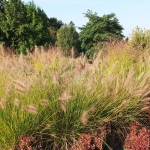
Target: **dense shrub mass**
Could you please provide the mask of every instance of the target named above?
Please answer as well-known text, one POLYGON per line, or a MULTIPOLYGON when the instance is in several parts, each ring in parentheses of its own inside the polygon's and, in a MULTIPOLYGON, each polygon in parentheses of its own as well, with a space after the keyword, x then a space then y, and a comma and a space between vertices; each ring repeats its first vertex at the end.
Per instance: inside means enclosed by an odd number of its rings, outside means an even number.
POLYGON ((139 123, 135 122, 137 123, 132 123, 130 126, 130 132, 127 137, 125 141, 125 143, 124 147, 128 150, 139 149, 148 150, 150 146, 150 130, 149 130, 139 124, 139 123))
POLYGON ((35 5, 33 1, 26 4, 25 4, 20 0, 3 0, 3 4, 1 1, 3 7, 3 11, 0 10, 0 43, 4 45, 6 47, 11 47, 14 51, 16 54, 21 53, 26 54, 26 49, 33 50, 35 45, 40 46, 47 46, 50 42, 52 40, 48 29, 49 25, 48 22, 48 18, 44 11, 35 5))
MULTIPOLYGON (((75 47, 73 48, 77 50, 79 41, 78 40, 78 36, 79 38, 78 32, 76 30, 75 26, 72 24, 68 24, 70 25, 65 25, 60 28, 57 33, 57 43, 56 41, 57 47, 58 45, 61 49, 64 55, 69 56, 71 55, 71 48, 73 47, 75 47)), ((79 49, 78 50, 79 52, 79 49)))
POLYGON ((133 29, 130 39, 130 42, 133 47, 137 48, 137 47, 142 49, 149 48, 150 48, 150 30, 148 29, 143 29, 137 26, 135 29, 133 29))
MULTIPOLYGON (((128 125, 134 122, 139 122, 144 127, 137 131, 136 138, 143 133, 146 139, 149 127, 149 116, 150 75, 150 50, 143 51, 133 48, 128 44, 124 42, 120 43, 108 43, 95 57, 90 63, 84 55, 77 58, 64 57, 57 47, 46 51, 35 48, 34 53, 29 53, 25 56, 21 55, 17 56, 13 54, 11 55, 6 53, 2 46, 0 49, 0 149, 4 150, 11 149, 15 150, 22 149, 48 149, 62 149, 71 150, 75 148, 79 150, 97 149, 112 148, 113 146, 108 136, 114 133, 125 146, 125 149, 132 141, 132 135, 136 136, 132 131, 127 137, 128 125)), ((137 140, 143 140, 143 137, 137 140)))
POLYGON ((69 55, 72 47, 76 50, 76 55, 81 52, 85 52, 88 58, 92 58, 93 54, 98 51, 99 46, 104 44, 104 42, 112 40, 118 40, 124 37, 122 33, 123 28, 120 24, 115 14, 113 13, 99 17, 97 13, 93 13, 89 9, 85 15, 89 20, 86 25, 78 28, 82 32, 77 33, 75 24, 71 21, 68 25, 60 20, 56 20, 58 19, 54 17, 49 18, 41 8, 36 6, 33 1, 29 2, 30 3, 25 3, 21 0, 0 0, 0 43, 7 48, 11 48, 14 52, 18 54, 23 53, 21 54, 26 54, 27 50, 33 51, 35 46, 42 46, 46 47, 50 45, 57 45, 61 48, 65 55, 69 55))
POLYGON ((120 25, 119 21, 114 13, 108 14, 109 15, 104 15, 100 17, 97 13, 93 13, 92 11, 88 10, 86 14, 85 12, 85 17, 89 18, 88 19, 88 21, 85 26, 78 28, 82 31, 79 34, 79 39, 81 42, 81 46, 85 52, 87 57, 90 58, 94 55, 95 51, 96 53, 100 47, 101 44, 102 46, 104 42, 112 41, 121 39, 124 37, 122 33, 123 28, 122 25, 120 25))

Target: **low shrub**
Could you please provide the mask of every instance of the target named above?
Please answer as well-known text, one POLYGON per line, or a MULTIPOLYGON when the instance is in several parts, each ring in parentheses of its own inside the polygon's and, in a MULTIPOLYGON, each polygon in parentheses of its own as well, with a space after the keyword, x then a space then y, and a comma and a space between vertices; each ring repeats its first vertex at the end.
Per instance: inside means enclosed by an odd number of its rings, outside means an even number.
POLYGON ((127 150, 149 150, 150 146, 150 130, 136 122, 131 124, 130 125, 130 132, 127 136, 125 140, 124 147, 127 150))

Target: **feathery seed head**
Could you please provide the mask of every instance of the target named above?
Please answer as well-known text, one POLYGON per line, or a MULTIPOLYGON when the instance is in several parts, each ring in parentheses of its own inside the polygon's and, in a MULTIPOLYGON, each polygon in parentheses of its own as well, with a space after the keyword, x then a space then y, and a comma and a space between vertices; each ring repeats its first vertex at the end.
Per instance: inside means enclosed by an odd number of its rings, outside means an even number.
POLYGON ((58 99, 62 101, 71 99, 71 97, 67 91, 64 91, 62 95, 60 96, 62 97, 58 97, 60 98, 58 99))
POLYGON ((44 99, 41 100, 41 105, 47 105, 48 104, 48 100, 44 99))
POLYGON ((42 83, 42 87, 45 88, 47 85, 47 79, 45 79, 42 83))
POLYGON ((60 107, 62 111, 66 112, 66 103, 64 101, 60 101, 60 107))
POLYGON ((7 84, 5 88, 5 93, 8 94, 10 92, 11 86, 10 84, 7 84))
POLYGON ((53 83, 55 84, 59 84, 59 74, 56 70, 53 76, 53 83))
POLYGON ((83 111, 82 116, 81 115, 80 121, 85 125, 87 123, 87 119, 88 111, 83 111))
POLYGON ((3 101, 0 101, 0 108, 3 109, 4 109, 5 106, 3 101))
POLYGON ((35 105, 31 104, 32 105, 28 105, 26 108, 26 110, 34 114, 38 113, 37 112, 35 105))
POLYGON ((89 111, 93 111, 97 108, 95 106, 91 106, 89 110, 89 111))
POLYGON ((14 104, 15 106, 19 106, 19 100, 16 98, 15 97, 14 104))
POLYGON ((26 90, 27 92, 28 89, 24 82, 20 81, 14 81, 14 85, 16 90, 24 94, 26 90))

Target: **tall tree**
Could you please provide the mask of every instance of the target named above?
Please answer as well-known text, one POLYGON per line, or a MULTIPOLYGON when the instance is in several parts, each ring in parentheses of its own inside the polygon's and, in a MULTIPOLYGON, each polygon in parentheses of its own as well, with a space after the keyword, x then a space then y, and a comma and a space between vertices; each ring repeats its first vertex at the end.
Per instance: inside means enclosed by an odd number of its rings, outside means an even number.
POLYGON ((4 13, 3 0, 0 0, 0 12, 4 13))
POLYGON ((57 44, 63 51, 65 55, 70 55, 71 51, 71 49, 73 46, 76 50, 77 49, 78 43, 78 32, 76 30, 75 26, 74 26, 71 24, 67 25, 65 25, 60 28, 57 33, 57 44))
POLYGON ((75 26, 74 22, 72 21, 70 21, 69 25, 75 26))
POLYGON ((97 13, 93 13, 92 11, 88 10, 86 14, 85 12, 85 17, 86 17, 90 20, 84 26, 79 28, 81 31, 79 37, 80 40, 82 44, 81 43, 81 47, 86 51, 86 53, 88 56, 92 54, 95 50, 95 46, 100 42, 104 42, 110 40, 121 39, 123 36, 122 32, 123 28, 119 23, 119 22, 115 14, 113 13, 106 15, 104 15, 101 17, 98 16, 97 13))
POLYGON ((55 45, 55 44, 57 40, 57 32, 61 27, 63 24, 63 22, 62 21, 57 19, 58 18, 51 17, 53 18, 49 18, 48 21, 49 30, 51 37, 51 44, 54 45, 55 45))
POLYGON ((37 8, 33 2, 29 2, 28 4, 24 4, 21 0, 3 0, 4 11, 4 15, 1 11, 0 14, 0 34, 1 32, 0 38, 0 42, 4 44, 7 47, 12 47, 15 51, 17 53, 26 53, 26 48, 30 49, 31 50, 33 49, 35 45, 40 46, 44 46, 50 42, 50 36, 48 30, 47 16, 44 11, 38 7, 37 8))
MULTIPOLYGON (((4 12, 3 0, 0 0, 0 12, 2 16, 4 12)), ((3 36, 4 36, 2 31, 0 29, 0 43, 4 43, 2 42, 3 40, 3 36)))
POLYGON ((57 19, 58 18, 53 17, 51 18, 49 18, 48 21, 48 25, 51 26, 56 27, 54 28, 59 29, 63 24, 63 22, 62 21, 57 19))

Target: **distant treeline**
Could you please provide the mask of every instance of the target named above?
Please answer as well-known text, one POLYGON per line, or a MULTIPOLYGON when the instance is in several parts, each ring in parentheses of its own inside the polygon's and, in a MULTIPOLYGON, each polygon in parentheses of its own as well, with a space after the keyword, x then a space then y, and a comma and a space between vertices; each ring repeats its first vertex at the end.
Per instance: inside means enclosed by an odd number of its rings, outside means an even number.
MULTIPOLYGON (((103 46, 103 43, 110 41, 123 39, 124 35, 122 33, 123 29, 122 25, 120 25, 119 21, 114 13, 108 14, 101 17, 89 10, 84 15, 90 20, 83 27, 79 27, 80 31, 79 34, 76 30, 76 26, 71 20, 69 24, 64 23, 60 20, 54 17, 49 18, 46 14, 41 8, 36 6, 33 1, 29 2, 30 3, 25 3, 20 0, 0 0, 0 42, 4 47, 8 47, 12 49, 17 55, 21 53, 26 54, 27 49, 32 52, 35 46, 42 46, 47 47, 48 45, 59 46, 65 55, 70 55, 71 48, 74 47, 76 53, 84 52, 89 58, 103 46)), ((138 41, 134 40, 137 42, 133 45, 137 45, 138 41)))

